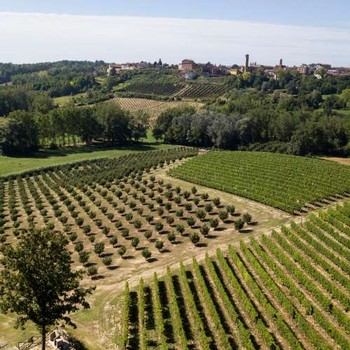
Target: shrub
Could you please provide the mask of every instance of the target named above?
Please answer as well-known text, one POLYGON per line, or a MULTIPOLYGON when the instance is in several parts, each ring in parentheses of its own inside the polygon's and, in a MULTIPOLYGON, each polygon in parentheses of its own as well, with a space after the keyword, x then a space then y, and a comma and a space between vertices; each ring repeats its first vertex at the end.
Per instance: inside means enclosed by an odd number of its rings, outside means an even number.
POLYGON ((192 216, 190 217, 188 217, 186 221, 187 221, 187 224, 191 227, 193 227, 195 225, 196 221, 192 216))
POLYGON ((189 191, 184 191, 183 195, 186 200, 188 200, 190 198, 191 194, 189 191))
POLYGON ((112 245, 113 246, 118 243, 118 238, 115 236, 114 236, 109 239, 111 240, 109 240, 112 245))
POLYGON ((191 233, 190 238, 191 242, 195 245, 200 241, 200 236, 196 233, 191 233))
POLYGON ((148 241, 152 236, 152 231, 148 230, 144 232, 144 236, 148 241))
POLYGON ((209 194, 207 193, 203 193, 201 196, 201 197, 203 200, 207 200, 209 198, 209 194))
POLYGON ((90 225, 85 225, 83 228, 83 232, 86 234, 90 233, 91 232, 91 228, 90 225))
POLYGON ((238 219, 238 220, 234 222, 235 229, 239 231, 240 230, 244 227, 244 223, 245 223, 242 219, 238 219))
POLYGON ((126 220, 130 222, 133 218, 133 214, 131 213, 127 213, 125 216, 126 220))
POLYGON ((233 205, 228 205, 226 208, 227 212, 231 215, 233 215, 235 212, 235 206, 233 205))
POLYGON ((168 240, 173 244, 176 240, 176 236, 174 232, 169 232, 167 235, 168 240))
POLYGON ((169 225, 173 224, 174 220, 173 216, 169 215, 166 219, 166 220, 169 225))
POLYGON ((157 210, 158 215, 161 217, 164 213, 164 209, 160 207, 158 207, 157 210))
POLYGON ((85 251, 81 251, 79 254, 79 262, 84 265, 88 262, 89 258, 89 253, 85 251))
POLYGON ((210 225, 210 227, 215 228, 213 229, 217 228, 218 224, 219 224, 218 219, 211 219, 209 223, 210 225))
POLYGON ((165 209, 169 211, 172 209, 172 204, 169 202, 168 201, 165 205, 165 209))
POLYGON ((109 234, 110 230, 110 228, 108 227, 103 227, 102 232, 103 234, 107 236, 109 234))
POLYGON ((178 196, 174 198, 174 201, 178 206, 181 202, 181 197, 178 196))
POLYGON ((146 217, 146 221, 149 223, 151 223, 154 219, 154 217, 150 215, 147 215, 146 217))
POLYGON ((151 257, 152 253, 151 252, 148 248, 144 248, 142 251, 142 256, 147 260, 151 257))
POLYGON ((120 246, 122 247, 119 247, 117 251, 120 256, 122 257, 124 256, 126 252, 126 247, 124 246, 120 246))
POLYGON ((162 250, 164 246, 164 244, 162 240, 157 240, 155 244, 155 246, 158 250, 162 250))
POLYGON ((83 251, 84 247, 82 242, 78 242, 75 244, 75 248, 74 248, 76 252, 77 250, 78 254, 79 252, 83 251))
POLYGON ((163 225, 161 222, 157 222, 155 225, 155 229, 159 232, 162 231, 164 226, 163 225))
POLYGON ((221 203, 220 198, 216 197, 218 198, 214 198, 213 200, 213 204, 217 207, 219 207, 221 203))
POLYGON ((94 247, 94 251, 97 255, 101 256, 100 255, 104 252, 105 246, 104 242, 99 242, 101 243, 96 243, 94 247))
POLYGON ((182 217, 183 215, 183 209, 178 209, 176 212, 176 216, 178 217, 182 217))
POLYGON ((204 210, 200 209, 196 212, 196 214, 197 218, 201 220, 201 221, 205 219, 206 215, 206 212, 204 210))
POLYGON ((183 225, 182 224, 178 224, 177 226, 176 224, 176 230, 182 235, 184 233, 185 229, 183 225))
POLYGON ((248 224, 251 223, 252 219, 252 215, 248 213, 244 213, 242 218, 244 222, 248 224))
POLYGON ((225 210, 220 210, 219 213, 219 218, 223 221, 227 220, 228 218, 228 212, 225 210))
POLYGON ((185 205, 185 209, 188 211, 192 211, 192 204, 190 203, 186 203, 185 205))
POLYGON ((142 226, 142 222, 141 221, 137 219, 138 220, 136 220, 133 222, 134 226, 136 229, 140 229, 142 226))
POLYGON ((120 228, 122 226, 122 222, 118 220, 116 220, 115 225, 116 228, 120 228))
POLYGON ((204 210, 208 213, 209 213, 213 210, 213 206, 209 203, 207 203, 204 208, 206 209, 204 210))
POLYGON ((69 238, 73 243, 77 238, 77 234, 75 232, 71 232, 73 233, 70 233, 69 238))
POLYGON ((137 247, 140 241, 138 237, 134 237, 131 242, 131 245, 135 248, 137 247))
POLYGON ((87 270, 87 274, 90 276, 94 276, 97 275, 98 270, 96 266, 89 266, 87 270))
POLYGON ((105 256, 102 260, 103 264, 106 266, 107 266, 111 265, 112 261, 112 257, 108 256, 106 258, 105 256))
POLYGON ((102 224, 102 220, 100 219, 96 219, 95 222, 98 227, 101 228, 102 224))
POLYGON ((129 236, 129 229, 127 228, 123 228, 122 230, 121 228, 121 233, 122 237, 126 238, 127 237, 129 236))
POLYGON ((205 225, 201 227, 200 230, 200 231, 203 236, 207 236, 209 234, 210 228, 209 226, 205 225))

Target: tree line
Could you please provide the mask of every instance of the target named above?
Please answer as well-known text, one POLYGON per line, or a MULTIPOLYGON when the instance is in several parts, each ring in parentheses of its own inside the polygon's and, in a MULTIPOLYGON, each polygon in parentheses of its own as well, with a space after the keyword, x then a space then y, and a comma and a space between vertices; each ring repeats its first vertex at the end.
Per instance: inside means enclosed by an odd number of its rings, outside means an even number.
POLYGON ((198 113, 192 108, 177 108, 163 112, 157 120, 153 133, 154 137, 158 139, 164 138, 165 142, 169 143, 201 147, 213 147, 223 149, 239 150, 250 149, 255 145, 268 145, 272 143, 277 143, 276 151, 298 155, 317 154, 327 154, 344 153, 350 138, 350 129, 348 124, 339 117, 326 115, 322 113, 301 110, 293 111, 280 110, 260 105, 253 108, 247 108, 244 113, 234 112, 227 114, 214 109, 198 113))
POLYGON ((140 112, 132 114, 111 103, 106 103, 90 107, 79 107, 71 106, 59 109, 55 108, 43 113, 39 111, 31 110, 27 111, 23 110, 13 111, 0 123, 0 148, 3 155, 26 155, 38 151, 40 147, 45 146, 53 149, 59 146, 72 145, 83 143, 90 145, 93 141, 97 141, 111 145, 122 145, 132 141, 137 141, 141 138, 146 136, 147 129, 149 128, 149 117, 146 113, 140 112))

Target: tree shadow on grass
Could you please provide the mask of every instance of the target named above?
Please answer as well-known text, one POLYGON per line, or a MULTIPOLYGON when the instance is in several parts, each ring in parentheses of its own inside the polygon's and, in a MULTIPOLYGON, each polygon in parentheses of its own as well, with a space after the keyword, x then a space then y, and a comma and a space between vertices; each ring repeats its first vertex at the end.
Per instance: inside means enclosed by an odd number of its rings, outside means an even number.
POLYGON ((154 150, 158 148, 159 144, 153 143, 130 143, 126 145, 120 146, 122 145, 109 146, 105 144, 97 143, 90 146, 85 146, 67 147, 61 148, 54 150, 47 149, 43 149, 33 154, 27 156, 19 155, 14 155, 10 158, 25 158, 32 159, 30 158, 41 159, 47 159, 53 157, 63 157, 68 156, 74 154, 87 154, 100 151, 116 150, 125 151, 147 151, 154 150))

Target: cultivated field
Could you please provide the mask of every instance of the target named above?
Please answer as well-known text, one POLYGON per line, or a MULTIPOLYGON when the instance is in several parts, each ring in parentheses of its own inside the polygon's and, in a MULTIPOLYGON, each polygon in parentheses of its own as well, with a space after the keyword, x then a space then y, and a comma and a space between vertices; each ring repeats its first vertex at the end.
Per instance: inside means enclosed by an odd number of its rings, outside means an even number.
POLYGON ((137 288, 130 288, 126 285, 120 342, 120 347, 124 349, 250 349, 350 349, 350 273, 350 203, 322 213, 319 217, 313 214, 303 225, 292 223, 291 227, 284 226, 280 233, 274 232, 268 236, 264 235, 247 243, 242 241, 239 248, 230 247, 224 254, 219 248, 214 256, 206 255, 205 261, 199 263, 195 258, 191 265, 180 264, 180 269, 168 269, 164 277, 154 274, 152 282, 145 283, 142 279, 137 288))
MULTIPOLYGON (((30 226, 39 227, 47 226, 52 229, 67 232, 75 268, 85 268, 88 273, 83 284, 98 286, 91 299, 92 309, 79 313, 74 317, 79 326, 76 336, 89 345, 91 349, 111 349, 119 342, 120 314, 121 310, 116 307, 125 282, 135 285, 141 276, 147 280, 155 271, 159 274, 165 273, 167 266, 204 255, 228 244, 259 233, 287 220, 290 216, 261 205, 234 198, 234 196, 169 178, 166 173, 168 167, 180 164, 178 159, 195 155, 197 150, 182 149, 141 153, 111 159, 91 160, 74 165, 56 166, 46 170, 30 172, 22 176, 9 176, 0 183, 0 234, 1 244, 15 243, 21 232, 30 226)), ((12 318, 0 316, 1 328, 7 331, 0 336, 0 341, 13 344, 26 338, 23 334, 12 329, 12 318)), ((34 331, 30 328, 28 336, 34 331)))
POLYGON ((260 152, 211 152, 194 159, 177 168, 171 170, 171 175, 195 183, 215 188, 232 193, 264 203, 291 213, 309 208, 313 208, 329 203, 329 202, 350 194, 350 167, 318 159, 260 152))
POLYGON ((187 99, 200 99, 207 100, 205 99, 215 98, 224 95, 229 89, 224 85, 215 84, 195 83, 188 84, 182 83, 159 83, 153 82, 151 83, 131 83, 125 86, 121 91, 121 93, 125 92, 139 95, 150 96, 150 97, 155 96, 175 97, 187 99))
POLYGON ((203 108, 203 104, 198 102, 193 102, 171 101, 161 101, 148 99, 136 98, 131 98, 115 97, 112 101, 117 104, 123 109, 128 110, 133 112, 138 111, 143 111, 147 112, 150 116, 152 120, 155 120, 160 114, 166 110, 171 108, 180 107, 191 106, 197 109, 203 108))
POLYGON ((152 143, 156 140, 150 140, 149 136, 145 143, 115 148, 100 148, 96 146, 67 147, 57 150, 41 150, 32 156, 20 157, 10 157, 0 156, 0 177, 10 174, 17 174, 26 171, 41 168, 91 159, 106 158, 112 158, 136 152, 169 149, 176 147, 172 145, 158 144, 152 143))

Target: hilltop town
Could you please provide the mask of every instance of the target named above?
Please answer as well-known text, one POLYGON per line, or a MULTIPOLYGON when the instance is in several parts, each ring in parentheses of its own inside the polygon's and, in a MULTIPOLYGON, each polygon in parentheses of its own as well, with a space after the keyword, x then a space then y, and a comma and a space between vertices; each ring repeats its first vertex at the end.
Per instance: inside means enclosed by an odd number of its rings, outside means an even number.
POLYGON ((281 58, 275 66, 260 64, 256 62, 250 62, 250 58, 249 54, 246 54, 244 64, 242 65, 234 64, 230 66, 213 64, 209 62, 205 63, 200 63, 190 59, 184 59, 178 64, 171 64, 163 63, 161 59, 153 63, 142 61, 134 63, 109 64, 107 71, 107 75, 114 75, 122 73, 120 72, 142 70, 152 68, 165 68, 177 70, 179 74, 178 75, 186 79, 194 79, 201 75, 211 76, 240 75, 242 74, 256 71, 263 72, 268 76, 274 79, 277 79, 277 72, 282 70, 289 71, 296 71, 303 75, 315 75, 316 78, 321 79, 325 74, 335 76, 350 76, 350 68, 346 67, 334 67, 330 64, 322 63, 303 64, 299 66, 286 66, 281 58))

